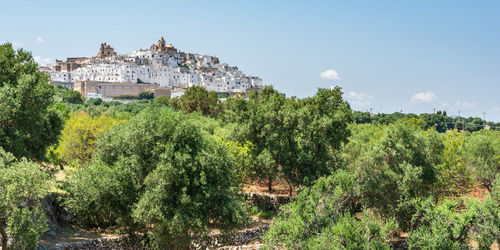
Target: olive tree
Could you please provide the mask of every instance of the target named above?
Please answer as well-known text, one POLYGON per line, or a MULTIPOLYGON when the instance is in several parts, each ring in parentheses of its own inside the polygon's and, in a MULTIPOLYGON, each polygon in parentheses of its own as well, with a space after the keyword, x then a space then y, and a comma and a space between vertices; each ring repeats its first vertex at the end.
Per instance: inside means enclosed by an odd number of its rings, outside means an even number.
POLYGON ((26 157, 30 159, 43 160, 47 147, 57 142, 58 137, 63 126, 63 119, 56 109, 50 109, 51 105, 54 104, 55 87, 49 82, 49 76, 45 73, 39 71, 38 67, 30 53, 21 49, 15 51, 10 43, 0 45, 0 144, 6 151, 11 152, 17 157, 26 157))
POLYGON ((47 221, 40 200, 47 194, 48 186, 48 176, 45 172, 41 171, 38 165, 25 159, 17 161, 12 154, 5 152, 0 146, 0 231, 1 245, 4 250, 9 248, 16 249, 35 249, 38 244, 38 240, 43 232, 47 231, 47 221), (7 244, 10 237, 11 243, 7 244))
POLYGON ((352 114, 347 102, 343 100, 340 88, 328 89, 319 89, 315 96, 301 100, 286 98, 271 87, 266 87, 259 93, 249 93, 250 100, 231 98, 221 105, 222 112, 220 116, 224 121, 239 124, 235 128, 235 138, 242 143, 249 142, 253 144, 252 153, 254 160, 253 172, 256 177, 267 178, 269 182, 268 189, 272 190, 272 180, 283 178, 290 186, 310 186, 317 178, 330 174, 338 165, 339 150, 342 144, 346 142, 349 135, 348 125, 352 120, 352 114))
POLYGON ((395 216, 402 228, 409 228, 413 207, 410 200, 419 197, 425 197, 432 193, 433 187, 436 180, 436 166, 439 162, 439 156, 444 148, 441 138, 435 131, 430 133, 422 131, 415 120, 399 120, 385 129, 383 137, 358 161, 353 169, 359 183, 356 187, 360 202, 364 205, 377 208, 382 215, 395 216))
POLYGON ((152 245, 157 248, 186 248, 189 244, 193 234, 204 234, 209 226, 228 230, 243 221, 243 203, 238 193, 238 178, 232 154, 224 144, 213 135, 218 123, 207 117, 205 122, 200 122, 199 116, 175 111, 169 108, 150 107, 127 122, 115 126, 107 131, 98 139, 96 152, 91 165, 77 170, 66 184, 66 189, 69 193, 67 204, 80 224, 88 226, 107 226, 116 224, 131 227, 132 231, 143 230, 151 232, 152 245), (91 204, 83 204, 79 201, 87 201, 91 204))
POLYGON ((483 131, 473 132, 466 140, 465 145, 465 149, 468 162, 475 170, 478 181, 484 185, 489 190, 491 190, 493 181, 497 173, 500 173, 500 131, 489 131, 481 130, 483 131))
POLYGON ((297 200, 283 207, 271 227, 265 235, 264 240, 265 247, 271 249, 327 249, 333 246, 345 249, 388 249, 391 247, 386 242, 391 235, 396 226, 393 220, 384 220, 376 216, 368 210, 364 210, 360 220, 354 218, 356 197, 354 192, 355 178, 352 174, 341 170, 331 176, 319 178, 315 185, 300 192, 297 200))
POLYGON ((71 114, 62 132, 62 135, 56 151, 62 162, 69 164, 75 160, 78 160, 82 163, 90 160, 97 144, 97 138, 103 131, 123 121, 114 118, 102 115, 93 117, 86 113, 81 111, 79 111, 71 114))

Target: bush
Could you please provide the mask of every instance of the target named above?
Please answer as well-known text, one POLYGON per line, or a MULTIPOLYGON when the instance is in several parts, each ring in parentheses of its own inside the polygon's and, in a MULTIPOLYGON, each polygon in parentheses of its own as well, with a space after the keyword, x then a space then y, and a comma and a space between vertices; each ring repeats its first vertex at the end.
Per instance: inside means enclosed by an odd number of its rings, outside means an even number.
POLYGON ((426 200, 417 202, 416 212, 412 219, 413 225, 416 229, 409 233, 408 243, 410 248, 429 249, 457 249, 464 248, 468 245, 466 241, 470 233, 470 229, 477 218, 477 214, 470 210, 463 210, 464 203, 461 201, 446 200, 438 204, 434 204, 434 199, 430 198, 426 200))
POLYGON ((442 142, 434 134, 424 133, 415 122, 408 120, 400 120, 390 125, 385 129, 385 134, 367 155, 363 157, 354 172, 357 177, 356 193, 363 205, 377 208, 380 213, 390 217, 395 216, 400 226, 404 229, 409 228, 412 211, 411 200, 418 197, 424 197, 431 193, 433 185, 436 180, 434 166, 438 163, 433 154, 438 154, 442 147, 442 142))
POLYGON ((65 102, 73 104, 82 104, 84 103, 84 99, 81 94, 80 92, 73 90, 66 90, 62 95, 62 101, 65 102))
POLYGON ((500 174, 497 175, 492 185, 492 190, 489 197, 483 202, 473 202, 471 206, 470 206, 473 211, 478 214, 478 218, 475 223, 472 229, 474 234, 475 239, 479 244, 480 249, 490 249, 491 245, 495 242, 500 245, 500 174))
POLYGON ((41 234, 47 230, 47 221, 40 199, 46 196, 49 185, 48 175, 41 170, 37 164, 30 162, 25 159, 18 161, 14 159, 12 154, 6 153, 0 146, 0 237, 2 240, 2 248, 7 250, 7 237, 11 239, 9 248, 16 249, 36 249, 41 234))
POLYGON ((442 195, 454 195, 462 193, 470 188, 474 183, 474 170, 467 164, 465 156, 466 156, 464 145, 466 138, 465 134, 459 132, 453 129, 444 135, 444 149, 441 155, 441 164, 437 165, 438 175, 438 181, 437 186, 440 190, 442 195))
POLYGON ((410 248, 429 249, 451 249, 468 248, 468 239, 475 239, 479 244, 480 249, 489 249, 494 242, 500 240, 500 207, 499 203, 490 197, 484 202, 479 202, 475 200, 445 200, 436 204, 432 197, 422 201, 416 201, 416 212, 412 219, 414 230, 410 231, 408 241, 410 248))
POLYGON ((144 92, 140 92, 137 97, 138 99, 143 100, 141 99, 146 99, 150 100, 154 99, 154 93, 149 91, 142 91, 144 92))
POLYGON ((81 111, 70 115, 70 118, 67 122, 62 133, 62 138, 56 150, 57 151, 52 154, 59 155, 61 161, 68 164, 75 160, 79 160, 82 163, 88 162, 91 158, 96 146, 97 138, 102 132, 120 122, 122 121, 113 118, 104 116, 93 117, 81 111))
POLYGON ((468 163, 474 167, 479 182, 491 191, 493 181, 497 173, 500 173, 500 131, 490 131, 482 130, 471 134, 467 139, 465 145, 465 149, 467 156, 468 163))
POLYGON ((78 171, 68 184, 68 190, 73 194, 68 197, 68 203, 83 214, 80 223, 93 226, 102 221, 109 225, 122 221, 127 222, 133 219, 133 230, 144 229, 152 233, 153 245, 158 248, 185 248, 189 245, 192 234, 204 234, 209 226, 226 229, 239 225, 243 217, 243 202, 238 193, 238 180, 231 155, 226 147, 212 135, 218 123, 209 118, 200 119, 195 115, 190 115, 167 108, 149 107, 126 123, 120 124, 105 132, 99 140, 97 153, 93 159, 96 163, 78 171), (78 203, 84 200, 90 200, 92 204, 83 205, 80 209, 78 203), (104 219, 105 215, 111 215, 109 219, 104 219))
POLYGON ((275 219, 271 227, 264 237, 264 243, 267 248, 281 248, 294 249, 303 248, 307 249, 326 248, 333 246, 338 246, 342 248, 361 248, 371 246, 386 247, 385 242, 396 225, 390 220, 386 223, 367 211, 363 213, 362 220, 358 222, 353 216, 355 198, 353 194, 354 176, 344 171, 339 171, 332 176, 319 178, 315 185, 300 192, 296 201, 284 206, 275 219))
POLYGON ((103 228, 114 225, 131 226, 131 207, 137 199, 137 191, 131 180, 132 176, 129 168, 118 164, 115 166, 108 166, 102 163, 95 162, 83 168, 78 169, 68 175, 65 183, 62 188, 68 193, 65 204, 74 216, 77 223, 85 227, 101 227, 103 228))
POLYGON ((359 219, 358 219, 348 213, 341 215, 338 219, 335 224, 332 224, 325 228, 317 237, 313 237, 308 243, 307 249, 329 249, 335 246, 340 249, 392 249, 388 241, 393 234, 397 224, 393 221, 384 222, 373 213, 368 210, 364 210, 359 219))

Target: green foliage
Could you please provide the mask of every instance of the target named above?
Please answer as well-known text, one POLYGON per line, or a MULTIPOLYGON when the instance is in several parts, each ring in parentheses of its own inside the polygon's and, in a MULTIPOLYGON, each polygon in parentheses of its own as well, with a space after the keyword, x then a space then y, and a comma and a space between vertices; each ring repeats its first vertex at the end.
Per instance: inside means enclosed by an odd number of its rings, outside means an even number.
POLYGON ((423 133, 415 120, 400 120, 385 129, 385 134, 373 147, 371 151, 358 162, 356 168, 353 170, 357 177, 357 194, 361 203, 366 206, 378 208, 380 213, 389 216, 395 216, 402 228, 408 228, 411 216, 411 207, 408 203, 414 198, 429 195, 436 179, 434 166, 439 163, 433 154, 439 154, 442 149, 442 143, 434 133, 423 133))
POLYGON ((55 87, 48 82, 49 76, 39 71, 38 66, 34 61, 31 54, 21 49, 16 51, 12 48, 12 44, 6 44, 0 45, 0 144, 6 151, 11 152, 17 157, 26 157, 31 159, 42 160, 46 152, 46 148, 56 142, 63 126, 63 120, 61 116, 57 111, 49 108, 54 103, 55 87))
POLYGON ((92 99, 88 99, 85 103, 86 106, 98 106, 102 104, 103 104, 103 100, 100 98, 90 98, 92 99))
POLYGON ((158 248, 185 248, 189 243, 193 233, 202 234, 210 227, 229 229, 239 224, 243 218, 243 203, 238 194, 238 179, 232 156, 226 146, 218 140, 213 134, 220 125, 210 118, 176 112, 168 108, 151 107, 140 113, 128 122, 118 125, 107 131, 98 139, 98 149, 94 158, 95 163, 91 166, 77 170, 73 181, 67 183, 67 190, 73 194, 68 197, 68 203, 83 214, 80 223, 94 226, 102 221, 107 224, 123 222, 137 230, 144 228, 152 233, 153 244, 158 248), (80 204, 82 200, 89 200, 97 204, 95 208, 80 204), (86 187, 90 191, 80 191, 86 187), (111 216, 106 221, 105 216, 111 216), (111 183, 110 187, 105 186, 111 183))
MULTIPOLYGON (((471 230, 473 239, 477 241, 480 249, 490 249, 493 243, 500 244, 500 199, 493 197, 489 197, 483 202, 472 202, 469 206, 470 211, 477 215, 477 218, 473 225, 471 230)), ((497 184, 496 189, 499 190, 500 188, 497 184)))
POLYGON ((271 180, 283 178, 291 185, 311 185, 317 178, 330 174, 337 166, 338 151, 349 135, 348 124, 352 120, 351 113, 347 103, 341 97, 342 93, 339 88, 331 90, 319 89, 315 96, 298 101, 286 98, 271 87, 266 87, 259 93, 249 93, 250 99, 230 98, 221 105, 223 111, 219 117, 226 122, 238 124, 234 128, 234 138, 241 143, 249 142, 253 145, 252 152, 253 164, 251 173, 257 177, 269 179, 269 189, 271 189, 271 180))
POLYGON ((113 97, 113 99, 120 99, 118 100, 122 99, 126 100, 130 99, 134 100, 132 99, 138 99, 140 98, 136 95, 121 95, 113 97))
POLYGON ((474 172, 471 166, 468 165, 465 158, 465 145, 466 135, 455 130, 452 130, 445 134, 444 135, 444 149, 441 155, 441 164, 437 165, 438 173, 437 181, 438 180, 437 186, 442 195, 454 195, 462 193, 468 190, 474 183, 474 172))
POLYGON ((2 248, 7 249, 7 237, 12 239, 9 247, 16 249, 35 249, 38 244, 38 240, 43 232, 47 231, 47 222, 40 200, 47 194, 48 186, 48 175, 40 170, 39 166, 24 159, 17 161, 14 159, 12 154, 6 153, 0 146, 0 237, 2 240, 2 248))
POLYGON ((435 128, 437 132, 443 133, 452 128, 452 118, 448 116, 447 115, 445 111, 437 111, 436 113, 430 114, 421 114, 420 117, 421 118, 423 122, 423 126, 421 127, 426 130, 431 128, 435 128))
POLYGON ((392 249, 388 241, 393 234, 397 224, 392 221, 385 222, 366 209, 361 215, 359 220, 347 212, 339 217, 335 224, 330 225, 323 230, 317 237, 313 237, 308 243, 307 248, 312 249, 392 249))
POLYGON ((465 204, 461 201, 446 200, 438 204, 434 204, 434 199, 430 198, 426 200, 416 202, 416 212, 412 219, 413 225, 416 229, 412 230, 409 235, 408 243, 410 248, 431 249, 457 249, 466 247, 466 241, 471 231, 470 230, 472 226, 477 219, 477 213, 471 210, 461 210, 465 204))
POLYGON ((81 94, 80 92, 73 90, 68 90, 62 94, 62 98, 63 102, 65 102, 75 104, 82 104, 84 103, 84 99, 81 94))
POLYGON ((468 163, 472 165, 475 169, 478 180, 481 183, 491 191, 492 186, 491 182, 495 179, 496 174, 500 172, 500 131, 489 131, 483 130, 481 131, 472 133, 466 141, 465 147, 468 163))
POLYGON ((217 92, 213 91, 207 91, 204 87, 198 86, 193 86, 186 89, 184 93, 181 97, 172 99, 171 102, 174 107, 188 113, 196 112, 200 112, 205 115, 216 116, 218 111, 217 102, 218 104, 218 96, 217 92))
POLYGON ((353 187, 355 182, 354 176, 344 171, 340 171, 327 178, 323 177, 319 179, 315 185, 300 192, 296 201, 284 206, 274 220, 273 224, 264 237, 265 247, 272 249, 278 248, 295 249, 324 249, 334 246, 340 249, 367 248, 389 248, 385 243, 395 226, 392 220, 384 222, 368 211, 364 211, 361 221, 357 221, 353 216, 355 199, 353 187))
POLYGON ((121 121, 114 118, 104 116, 92 117, 86 113, 82 112, 76 112, 71 115, 64 128, 60 142, 57 148, 53 154, 60 157, 60 160, 66 164, 78 159, 82 163, 90 160, 96 146, 97 137, 105 130, 120 122, 121 121))
POLYGON ((168 106, 170 103, 170 97, 168 96, 161 96, 157 98, 155 98, 154 102, 155 104, 159 104, 168 106))
POLYGON ((85 227, 105 227, 113 225, 127 226, 131 225, 131 208, 134 202, 137 198, 137 191, 131 180, 132 175, 128 167, 118 164, 115 166, 108 166, 102 163, 96 162, 81 169, 71 172, 68 176, 65 183, 62 188, 68 193, 65 203, 75 217, 76 222, 85 227))
POLYGON ((143 91, 138 94, 138 99, 142 100, 145 99, 151 100, 154 99, 154 93, 149 91, 143 91))
POLYGON ((371 124, 350 124, 350 128, 352 135, 348 138, 349 142, 343 148, 343 159, 350 169, 356 168, 373 149, 384 135, 385 135, 384 126, 379 125, 379 126, 371 124))
POLYGON ((393 123, 398 120, 405 118, 418 118, 422 120, 422 128, 425 129, 434 128, 439 132, 443 133, 451 129, 457 129, 461 131, 475 132, 485 128, 486 125, 490 126, 490 130, 500 130, 500 123, 490 122, 485 121, 478 117, 457 117, 453 118, 447 115, 446 111, 438 111, 435 113, 429 114, 425 113, 418 115, 410 113, 405 114, 399 112, 395 112, 391 114, 383 114, 385 113, 373 114, 366 112, 354 111, 353 114, 355 121, 359 124, 368 123, 385 125, 393 123))
POLYGON ((416 207, 416 212, 412 219, 415 228, 410 232, 408 241, 410 248, 431 249, 451 249, 466 248, 469 239, 475 239, 479 244, 480 249, 489 249, 494 242, 499 243, 500 235, 500 203, 490 196, 486 201, 480 202, 473 200, 463 201, 446 200, 436 204, 432 198, 421 201, 415 201, 416 207))

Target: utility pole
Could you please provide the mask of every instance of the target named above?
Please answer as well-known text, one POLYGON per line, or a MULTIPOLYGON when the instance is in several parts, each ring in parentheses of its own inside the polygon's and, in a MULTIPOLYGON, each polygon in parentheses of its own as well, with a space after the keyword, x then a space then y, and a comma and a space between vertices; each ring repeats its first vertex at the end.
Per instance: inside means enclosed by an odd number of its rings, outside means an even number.
POLYGON ((483 111, 482 115, 483 113, 483 129, 487 128, 486 127, 486 121, 485 117, 486 113, 483 111))
MULTIPOLYGON (((458 110, 458 119, 459 117, 458 122, 460 121, 461 110, 458 110)), ((463 126, 462 129, 463 131, 463 126)), ((455 124, 456 124, 456 123, 455 122, 455 124)))

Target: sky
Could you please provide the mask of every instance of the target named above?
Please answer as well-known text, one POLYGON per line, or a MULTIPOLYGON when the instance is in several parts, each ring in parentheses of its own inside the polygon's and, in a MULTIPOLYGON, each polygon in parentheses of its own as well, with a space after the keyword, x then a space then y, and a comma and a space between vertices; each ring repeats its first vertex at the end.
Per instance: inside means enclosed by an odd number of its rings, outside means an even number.
POLYGON ((161 37, 182 51, 219 56, 221 61, 237 67, 248 75, 261 77, 266 85, 271 85, 288 96, 306 97, 314 95, 318 88, 329 88, 335 85, 340 86, 354 110, 390 113, 397 111, 417 113, 431 113, 435 110, 446 110, 449 115, 484 117, 490 121, 500 122, 500 14, 500 1, 431 0, 411 1, 313 1, 257 1, 188 1, 126 1, 96 1, 92 0, 80 1, 9 1, 1 0, 0 31, 0 42, 10 41, 15 47, 28 49, 41 64, 51 63, 56 59, 81 56, 95 56, 101 42, 108 42, 120 55, 142 48, 147 48, 161 37))

